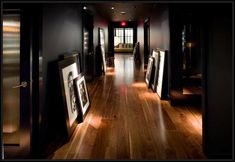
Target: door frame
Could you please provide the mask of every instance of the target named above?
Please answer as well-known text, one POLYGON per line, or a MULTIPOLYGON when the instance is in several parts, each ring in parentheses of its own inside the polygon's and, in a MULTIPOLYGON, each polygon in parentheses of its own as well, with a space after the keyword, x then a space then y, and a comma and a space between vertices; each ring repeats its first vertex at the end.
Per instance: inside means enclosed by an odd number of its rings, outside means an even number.
POLYGON ((88 81, 92 81, 94 78, 94 45, 93 41, 94 37, 93 35, 94 23, 94 18, 93 14, 88 11, 84 10, 82 10, 82 34, 83 32, 82 41, 82 56, 80 56, 81 61, 80 62, 82 65, 82 71, 85 75, 85 77, 87 80, 88 81), (88 48, 89 49, 85 50, 85 44, 84 46, 85 39, 85 35, 84 37, 85 32, 88 32, 88 48))
POLYGON ((147 18, 144 23, 144 64, 147 64, 148 63, 148 59, 150 52, 150 20, 151 19, 147 18))
MULTIPOLYGON (((32 96, 32 60, 32 51, 30 47, 31 40, 30 35, 31 35, 30 30, 30 20, 26 11, 17 6, 17 8, 6 5, 6 8, 1 12, 4 14, 16 14, 14 13, 20 14, 20 24, 21 22, 20 33, 21 36, 20 41, 20 83, 25 80, 28 84, 28 86, 20 89, 20 139, 19 146, 4 146, 3 141, 1 141, 2 143, 3 148, 2 153, 2 159, 14 159, 27 158, 30 156, 31 150, 31 120, 32 114, 31 116, 32 96)), ((1 46, 1 57, 3 60, 3 46, 1 46)), ((3 66, 1 59, 1 70, 3 66)), ((3 33, 1 33, 1 38, 3 38, 3 33)), ((1 90, 1 96, 2 94, 2 88, 1 90)), ((1 23, 2 21, 2 16, 1 18, 1 23)), ((1 111, 3 110, 1 106, 1 111)), ((1 84, 3 86, 2 81, 1 84)), ((2 95, 1 98, 2 100, 2 95)))

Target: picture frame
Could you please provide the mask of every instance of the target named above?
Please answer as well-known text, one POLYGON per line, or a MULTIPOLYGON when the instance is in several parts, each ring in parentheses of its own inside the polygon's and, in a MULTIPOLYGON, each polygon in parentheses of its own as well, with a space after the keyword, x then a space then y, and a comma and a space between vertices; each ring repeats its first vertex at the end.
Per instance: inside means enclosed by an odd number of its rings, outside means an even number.
POLYGON ((158 81, 157 81, 158 83, 156 89, 156 91, 160 98, 162 99, 162 94, 163 90, 162 92, 163 87, 163 83, 164 79, 163 81, 164 76, 165 66, 165 51, 160 49, 158 49, 159 53, 159 64, 158 77, 158 81))
POLYGON ((74 83, 74 79, 78 77, 78 71, 77 64, 76 60, 72 59, 65 59, 58 62, 59 71, 61 86, 63 101, 64 105, 65 117, 66 122, 67 132, 69 138, 75 129, 77 124, 81 122, 81 120, 80 116, 82 115, 81 112, 76 95, 74 83))
POLYGON ((78 99, 81 111, 83 118, 84 119, 87 113, 90 106, 90 100, 87 88, 86 83, 85 77, 82 75, 81 75, 74 80, 74 81, 76 88, 77 99, 78 99))
POLYGON ((159 67, 159 51, 157 49, 153 49, 152 52, 152 56, 154 60, 154 65, 155 69, 154 67, 153 77, 153 81, 151 85, 152 90, 155 92, 156 90, 156 88, 158 84, 159 67))
POLYGON ((81 53, 74 51, 76 52, 68 53, 70 54, 65 54, 63 55, 63 59, 70 59, 75 60, 76 63, 77 61, 78 74, 80 74, 82 72, 81 61, 80 62, 81 58, 81 53))
POLYGON ((149 87, 151 82, 152 70, 154 61, 152 57, 151 56, 148 60, 147 70, 146 73, 145 77, 145 81, 147 85, 147 87, 149 87))
POLYGON ((104 29, 99 27, 98 30, 98 41, 100 42, 98 42, 100 45, 102 57, 102 66, 103 64, 102 69, 105 74, 107 69, 106 63, 106 59, 105 48, 105 38, 104 29))

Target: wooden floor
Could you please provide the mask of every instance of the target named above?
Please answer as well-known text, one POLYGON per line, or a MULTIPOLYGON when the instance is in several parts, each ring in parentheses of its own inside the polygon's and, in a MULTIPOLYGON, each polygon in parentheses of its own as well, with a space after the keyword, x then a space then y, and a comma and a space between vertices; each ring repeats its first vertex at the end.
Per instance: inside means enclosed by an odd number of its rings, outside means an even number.
POLYGON ((115 67, 109 67, 106 75, 98 78, 93 82, 88 84, 88 89, 90 96, 91 106, 84 122, 78 125, 70 141, 57 150, 51 157, 53 159, 91 159, 95 160, 100 159, 143 159, 147 160, 184 159, 205 159, 202 150, 202 116, 200 107, 171 107, 168 101, 160 101, 158 96, 146 87, 144 80, 144 72, 143 67, 136 68, 133 63, 133 57, 130 55, 115 55, 115 67))

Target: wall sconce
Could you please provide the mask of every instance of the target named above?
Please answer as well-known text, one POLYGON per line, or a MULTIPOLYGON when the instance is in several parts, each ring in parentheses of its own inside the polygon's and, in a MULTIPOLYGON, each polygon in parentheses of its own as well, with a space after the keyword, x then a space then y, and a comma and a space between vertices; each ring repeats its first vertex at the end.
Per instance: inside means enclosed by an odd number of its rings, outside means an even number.
POLYGON ((186 44, 187 49, 188 48, 192 48, 192 44, 193 43, 189 42, 187 43, 186 44))

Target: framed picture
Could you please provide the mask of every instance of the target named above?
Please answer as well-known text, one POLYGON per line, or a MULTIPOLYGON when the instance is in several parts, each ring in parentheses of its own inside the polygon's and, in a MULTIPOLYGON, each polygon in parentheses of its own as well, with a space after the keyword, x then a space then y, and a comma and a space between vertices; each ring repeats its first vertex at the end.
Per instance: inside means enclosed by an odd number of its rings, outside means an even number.
POLYGON ((83 117, 84 118, 90 105, 89 95, 88 94, 85 78, 86 77, 82 76, 77 78, 76 77, 75 81, 77 96, 80 104, 81 110, 83 117))
POLYGON ((152 54, 152 56, 154 60, 154 66, 153 64, 154 68, 153 77, 153 82, 151 83, 151 87, 153 91, 156 91, 156 89, 158 82, 159 67, 159 51, 155 49, 153 49, 152 54))
POLYGON ((153 61, 154 61, 152 57, 150 57, 148 61, 147 71, 146 72, 145 81, 148 87, 149 87, 151 81, 152 69, 153 65, 153 61))
POLYGON ((78 77, 78 70, 76 61, 73 59, 64 59, 66 60, 59 61, 58 65, 59 67, 59 71, 61 83, 62 94, 64 102, 65 113, 67 130, 68 132, 68 136, 70 137, 76 126, 80 121, 78 119, 79 114, 81 117, 81 112, 79 106, 76 96, 75 88, 77 88, 74 85, 74 79, 78 77))
POLYGON ((102 59, 103 65, 102 63, 103 67, 103 72, 106 73, 106 68, 107 70, 106 66, 106 62, 105 47, 105 40, 104 29, 100 28, 98 28, 98 33, 100 48, 101 46, 102 59))
POLYGON ((159 64, 158 81, 157 81, 158 83, 156 89, 157 93, 161 99, 162 95, 163 81, 165 66, 165 51, 163 50, 158 50, 159 52, 159 64))
POLYGON ((81 58, 81 54, 78 52, 72 52, 74 53, 65 54, 63 55, 63 59, 71 59, 75 60, 76 63, 77 61, 78 73, 78 74, 82 72, 81 63, 80 64, 81 60, 80 62, 81 58))

